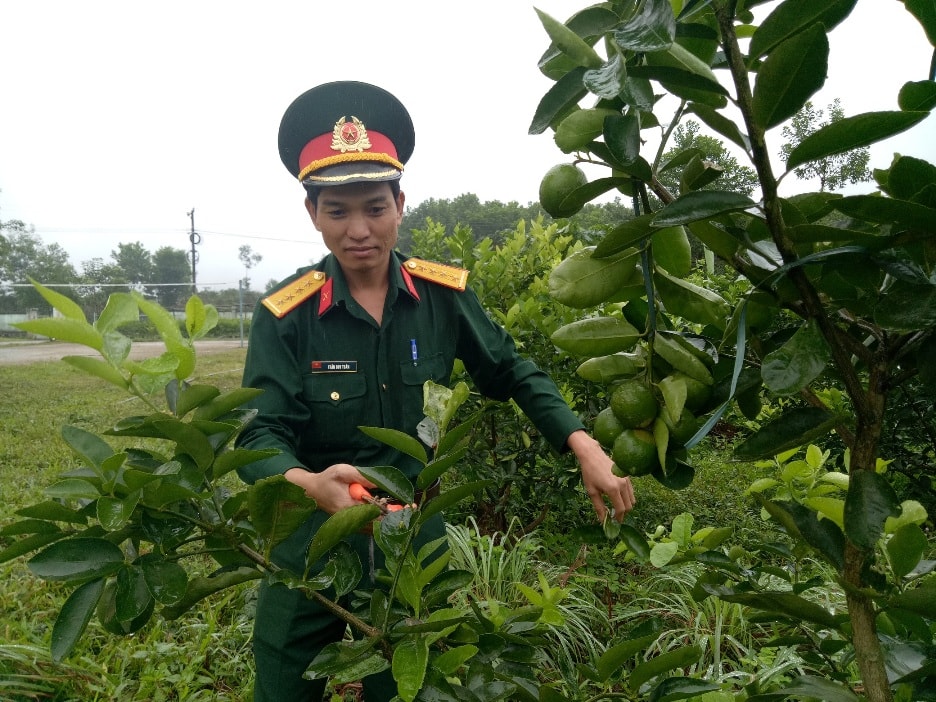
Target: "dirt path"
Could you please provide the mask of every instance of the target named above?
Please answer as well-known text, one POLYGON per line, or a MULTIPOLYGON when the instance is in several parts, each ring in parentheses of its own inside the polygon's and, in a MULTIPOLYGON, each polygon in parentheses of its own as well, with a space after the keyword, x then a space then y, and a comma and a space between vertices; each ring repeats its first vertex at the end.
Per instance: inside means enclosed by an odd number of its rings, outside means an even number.
MULTIPOLYGON (((100 357, 96 352, 82 345, 51 341, 36 342, 22 341, 0 342, 0 365, 18 365, 59 360, 63 357, 71 355, 79 356, 100 357)), ((200 355, 237 348, 246 347, 246 341, 242 342, 238 339, 222 339, 220 340, 202 340, 195 343, 196 350, 200 355)), ((138 359, 159 355, 165 348, 162 342, 134 342, 131 351, 131 358, 138 359)))

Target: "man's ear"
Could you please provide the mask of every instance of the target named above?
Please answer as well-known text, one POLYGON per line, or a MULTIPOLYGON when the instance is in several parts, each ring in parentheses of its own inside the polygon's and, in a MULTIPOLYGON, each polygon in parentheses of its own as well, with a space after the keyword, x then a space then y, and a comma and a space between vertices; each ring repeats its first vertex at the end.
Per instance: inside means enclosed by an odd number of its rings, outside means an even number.
POLYGON ((404 212, 405 198, 405 193, 401 190, 398 195, 397 199, 398 215, 399 222, 402 222, 404 212))

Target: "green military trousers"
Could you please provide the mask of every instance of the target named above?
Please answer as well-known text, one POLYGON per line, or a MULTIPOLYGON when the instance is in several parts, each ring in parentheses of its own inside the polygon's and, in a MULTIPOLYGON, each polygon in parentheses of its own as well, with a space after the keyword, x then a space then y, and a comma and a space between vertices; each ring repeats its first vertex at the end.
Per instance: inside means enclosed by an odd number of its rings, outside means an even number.
MULTIPOLYGON (((278 584, 270 585, 265 582, 261 584, 254 625, 253 648, 256 670, 253 702, 320 702, 323 698, 327 681, 304 679, 303 674, 316 655, 327 645, 343 638, 347 626, 301 591, 278 584)), ((296 573, 302 573, 306 551, 313 534, 329 515, 319 512, 273 550, 273 562, 296 573)), ((372 543, 372 536, 358 533, 348 539, 361 559, 364 571, 364 577, 357 590, 374 586, 372 574, 384 566, 383 554, 372 543)), ((396 686, 388 669, 380 674, 367 677, 363 681, 365 702, 389 702, 396 694, 396 686)), ((444 523, 441 515, 435 515, 423 525, 417 537, 415 548, 444 535, 444 523)), ((334 597, 334 592, 324 591, 326 597, 334 597)), ((315 567, 316 571, 325 565, 324 560, 315 567)))

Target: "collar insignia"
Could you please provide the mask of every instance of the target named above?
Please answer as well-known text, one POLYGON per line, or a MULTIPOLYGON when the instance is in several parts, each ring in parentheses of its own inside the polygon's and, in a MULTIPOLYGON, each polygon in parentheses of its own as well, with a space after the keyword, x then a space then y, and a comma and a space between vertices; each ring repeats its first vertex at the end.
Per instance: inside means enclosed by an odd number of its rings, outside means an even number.
POLYGON ((352 116, 352 122, 347 122, 344 116, 334 125, 333 137, 330 149, 344 153, 351 151, 361 152, 372 148, 365 126, 357 117, 352 116))

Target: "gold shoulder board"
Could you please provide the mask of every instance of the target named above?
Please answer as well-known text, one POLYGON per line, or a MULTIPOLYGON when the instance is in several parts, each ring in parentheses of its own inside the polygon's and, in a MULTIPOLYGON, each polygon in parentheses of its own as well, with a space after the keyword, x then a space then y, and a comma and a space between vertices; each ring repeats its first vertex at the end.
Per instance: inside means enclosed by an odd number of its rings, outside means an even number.
POLYGON ((411 257, 404 264, 404 269, 414 276, 461 291, 465 290, 468 277, 468 270, 411 257))
POLYGON ((326 274, 320 271, 310 271, 276 291, 262 300, 262 304, 270 310, 277 318, 281 318, 316 292, 326 283, 326 274))

